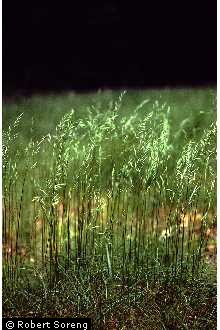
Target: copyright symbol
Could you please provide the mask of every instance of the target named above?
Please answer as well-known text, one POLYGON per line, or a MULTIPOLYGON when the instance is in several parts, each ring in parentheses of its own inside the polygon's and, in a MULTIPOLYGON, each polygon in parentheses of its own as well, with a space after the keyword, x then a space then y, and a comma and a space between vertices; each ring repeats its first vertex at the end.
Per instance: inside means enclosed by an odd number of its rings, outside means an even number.
POLYGON ((14 322, 12 321, 7 321, 6 326, 6 328, 10 330, 14 328, 14 322))

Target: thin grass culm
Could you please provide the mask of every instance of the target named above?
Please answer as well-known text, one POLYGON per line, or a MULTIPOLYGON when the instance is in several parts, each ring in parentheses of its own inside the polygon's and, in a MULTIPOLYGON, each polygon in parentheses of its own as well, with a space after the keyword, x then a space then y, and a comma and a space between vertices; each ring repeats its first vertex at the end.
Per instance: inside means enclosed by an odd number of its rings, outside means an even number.
POLYGON ((81 118, 75 109, 64 115, 53 131, 39 138, 32 135, 25 145, 23 140, 18 138, 25 114, 19 116, 3 133, 3 293, 4 315, 23 316, 92 317, 95 329, 164 329, 213 328, 215 320, 216 230, 216 129, 214 111, 209 114, 211 118, 202 129, 194 125, 190 126, 187 118, 176 124, 174 111, 169 104, 148 97, 135 106, 131 114, 121 110, 128 94, 123 92, 103 110, 100 106, 87 107, 81 118), (208 308, 200 313, 201 306, 208 308))

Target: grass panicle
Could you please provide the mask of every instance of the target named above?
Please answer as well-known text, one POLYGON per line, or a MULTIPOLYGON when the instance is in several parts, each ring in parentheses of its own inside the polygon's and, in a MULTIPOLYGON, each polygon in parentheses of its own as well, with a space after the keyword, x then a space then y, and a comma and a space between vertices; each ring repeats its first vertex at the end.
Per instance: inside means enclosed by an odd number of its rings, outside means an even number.
POLYGON ((206 328, 211 326, 214 313, 215 300, 206 301, 208 292, 202 297, 197 293, 208 283, 213 283, 209 272, 215 268, 216 234, 216 130, 214 112, 192 114, 185 118, 176 119, 175 107, 166 102, 148 97, 135 106, 133 112, 127 113, 122 109, 129 94, 122 92, 115 101, 103 100, 103 104, 95 102, 93 106, 86 106, 81 116, 76 108, 65 114, 53 130, 40 136, 32 129, 30 138, 24 141, 20 136, 25 113, 20 116, 3 132, 3 267, 5 315, 21 316, 26 313, 23 308, 34 311, 34 316, 85 316, 92 317, 97 327, 113 329, 120 325, 124 328, 135 328, 139 319, 139 328, 148 329, 154 326, 159 330, 167 327, 180 328, 206 328), (209 304, 205 312, 206 320, 197 312, 199 318, 193 318, 192 306, 195 302, 195 309, 204 304, 209 304), (198 301, 187 301, 187 295, 198 297, 198 301), (178 299, 184 300, 179 308, 178 299), (206 118, 206 128, 201 118, 206 118), (172 308, 168 310, 169 303, 172 308))

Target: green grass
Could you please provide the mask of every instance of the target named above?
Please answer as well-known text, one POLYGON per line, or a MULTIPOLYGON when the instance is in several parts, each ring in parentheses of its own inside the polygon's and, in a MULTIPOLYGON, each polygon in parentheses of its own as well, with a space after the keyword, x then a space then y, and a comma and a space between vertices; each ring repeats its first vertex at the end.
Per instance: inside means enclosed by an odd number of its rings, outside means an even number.
POLYGON ((72 94, 41 96, 5 102, 3 108, 3 245, 4 311, 5 315, 66 316, 91 316, 97 329, 130 329, 134 328, 147 329, 205 329, 214 328, 216 323, 216 281, 215 277, 216 217, 216 91, 211 89, 131 91, 127 93, 107 91, 102 93, 78 95, 72 94))
MULTIPOLYGON (((81 94, 71 92, 63 94, 35 95, 29 98, 18 97, 3 101, 3 124, 5 128, 22 113, 26 114, 21 123, 23 138, 29 139, 33 134, 31 133, 32 125, 34 126, 34 136, 40 138, 41 136, 53 131, 63 115, 72 109, 76 110, 75 114, 77 118, 81 118, 87 114, 87 109, 92 106, 99 111, 104 112, 112 107, 114 102, 120 94, 120 91, 114 91, 108 90, 104 92, 81 94)), ((144 113, 152 111, 152 106, 157 100, 161 104, 165 103, 171 107, 173 122, 179 125, 186 117, 195 121, 200 111, 205 112, 205 119, 209 118, 209 113, 216 109, 216 90, 209 88, 206 89, 170 89, 148 90, 129 90, 121 105, 120 113, 128 115, 133 113, 134 109, 145 100, 149 100, 145 105, 143 111, 144 113)), ((201 114, 198 119, 203 126, 205 122, 201 114)))

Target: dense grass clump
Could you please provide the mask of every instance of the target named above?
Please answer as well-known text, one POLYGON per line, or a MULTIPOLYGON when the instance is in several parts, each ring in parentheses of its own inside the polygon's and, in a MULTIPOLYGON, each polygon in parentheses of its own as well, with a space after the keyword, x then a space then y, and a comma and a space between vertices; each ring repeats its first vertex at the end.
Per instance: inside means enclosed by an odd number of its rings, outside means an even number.
POLYGON ((59 123, 48 133, 40 136, 39 131, 35 134, 33 124, 28 135, 22 137, 22 124, 27 113, 21 114, 3 132, 3 242, 4 315, 64 316, 88 316, 92 318, 96 329, 151 329, 199 329, 212 328, 215 322, 216 190, 216 141, 215 108, 196 110, 189 115, 187 111, 178 118, 176 110, 167 102, 148 97, 127 112, 123 109, 126 96, 122 92, 117 99, 86 107, 81 116, 77 109, 64 114, 59 123))

